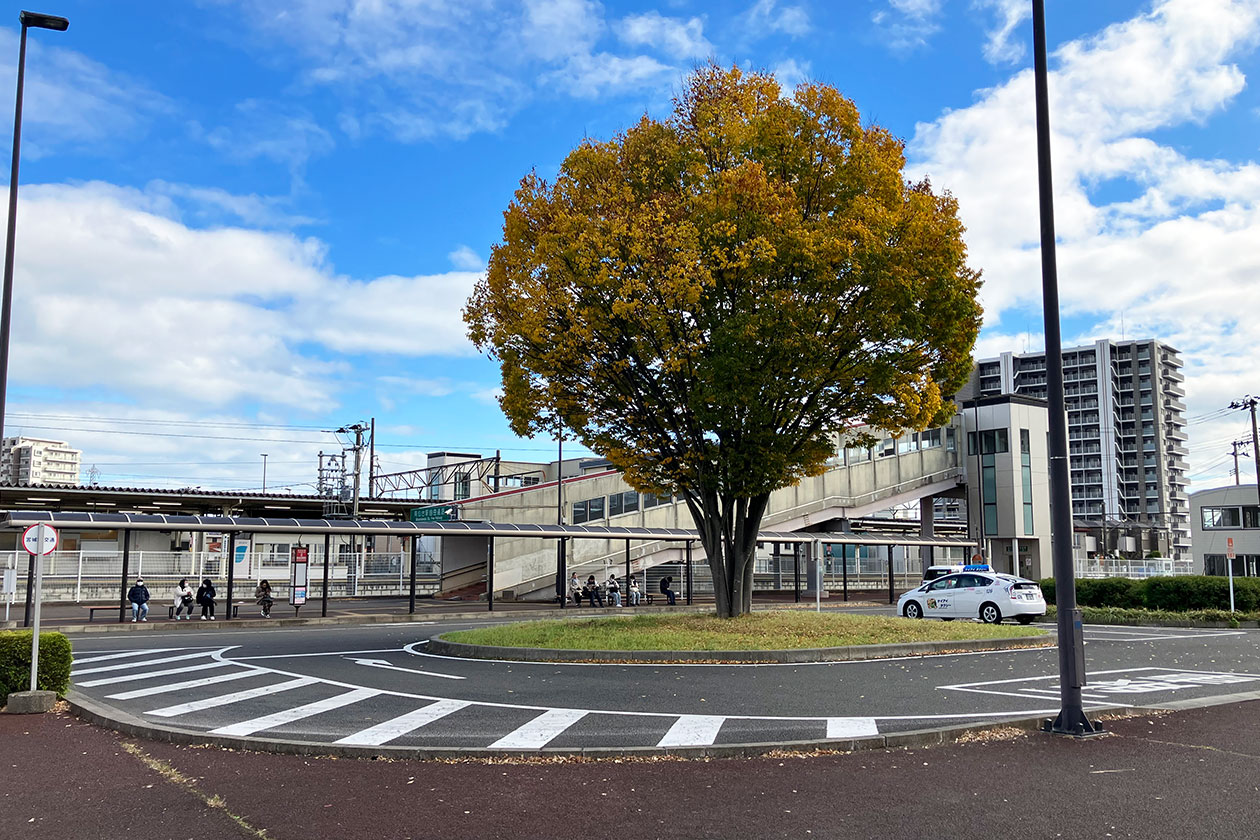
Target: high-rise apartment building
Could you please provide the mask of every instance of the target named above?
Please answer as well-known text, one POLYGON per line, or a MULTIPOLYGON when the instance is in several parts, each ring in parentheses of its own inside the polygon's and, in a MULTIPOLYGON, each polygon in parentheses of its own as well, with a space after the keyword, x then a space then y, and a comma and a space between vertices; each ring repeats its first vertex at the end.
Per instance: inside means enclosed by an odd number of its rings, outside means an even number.
MULTIPOLYGON (((1101 529, 1104 547, 1111 544, 1107 533, 1145 535, 1138 547, 1147 552, 1158 549, 1165 558, 1190 559, 1189 501, 1186 491, 1187 449, 1183 363, 1176 350, 1156 340, 1113 341, 1104 339, 1088 345, 1063 349, 1065 401, 1068 419, 1069 457, 1074 522, 1101 529)), ((978 360, 971 385, 980 395, 1017 394, 1045 399, 1047 378, 1045 352, 1018 354, 1007 352, 996 358, 978 360)))
POLYGON ((51 484, 80 485, 81 451, 70 447, 68 442, 19 436, 4 438, 0 452, 0 481, 8 485, 31 484, 51 484))

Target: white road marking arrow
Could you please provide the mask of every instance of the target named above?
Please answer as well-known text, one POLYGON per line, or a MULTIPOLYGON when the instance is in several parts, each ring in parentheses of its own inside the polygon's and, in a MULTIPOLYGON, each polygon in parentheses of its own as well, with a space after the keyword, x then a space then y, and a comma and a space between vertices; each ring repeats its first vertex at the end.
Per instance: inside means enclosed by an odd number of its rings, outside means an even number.
POLYGON ((422 670, 408 668, 392 665, 387 660, 352 658, 351 661, 357 664, 374 667, 405 672, 419 675, 458 680, 466 679, 466 677, 462 676, 444 674, 422 670))

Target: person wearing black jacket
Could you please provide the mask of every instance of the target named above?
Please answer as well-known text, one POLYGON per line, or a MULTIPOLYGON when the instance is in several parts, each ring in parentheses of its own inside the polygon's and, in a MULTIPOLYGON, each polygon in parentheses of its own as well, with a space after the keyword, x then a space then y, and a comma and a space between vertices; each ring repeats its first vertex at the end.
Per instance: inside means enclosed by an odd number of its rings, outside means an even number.
POLYGON ((201 616, 201 620, 215 620, 214 609, 216 592, 210 579, 206 577, 197 591, 195 598, 196 602, 202 607, 201 616))
POLYGON ((659 584, 660 592, 667 596, 668 605, 676 605, 676 596, 671 587, 672 583, 672 576, 666 576, 661 579, 659 584))
POLYGON ((150 594, 142 578, 137 578, 135 584, 128 592, 127 598, 131 604, 133 613, 132 622, 135 623, 138 619, 143 622, 147 622, 147 616, 148 610, 147 603, 150 599, 150 594))

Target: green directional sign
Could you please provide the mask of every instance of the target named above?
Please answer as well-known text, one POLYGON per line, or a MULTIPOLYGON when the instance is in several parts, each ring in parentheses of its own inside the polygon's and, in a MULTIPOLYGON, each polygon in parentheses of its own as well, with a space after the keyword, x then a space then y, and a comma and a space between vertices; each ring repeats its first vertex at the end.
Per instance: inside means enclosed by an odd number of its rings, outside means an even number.
POLYGON ((439 522, 456 520, 456 508, 452 506, 431 506, 422 508, 415 508, 410 510, 410 522, 439 522))

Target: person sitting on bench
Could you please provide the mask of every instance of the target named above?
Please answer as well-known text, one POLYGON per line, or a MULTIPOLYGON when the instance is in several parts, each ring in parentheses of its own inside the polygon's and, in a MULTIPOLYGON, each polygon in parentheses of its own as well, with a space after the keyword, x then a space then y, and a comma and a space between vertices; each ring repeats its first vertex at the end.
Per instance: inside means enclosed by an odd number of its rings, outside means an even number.
POLYGON ((589 600, 591 607, 595 607, 598 599, 598 606, 603 607, 604 603, 602 591, 593 574, 588 577, 584 590, 589 600))
POLYGON ((676 599, 675 592, 671 589, 672 581, 672 576, 667 576, 661 579, 659 586, 660 592, 667 596, 668 605, 676 605, 676 599))

